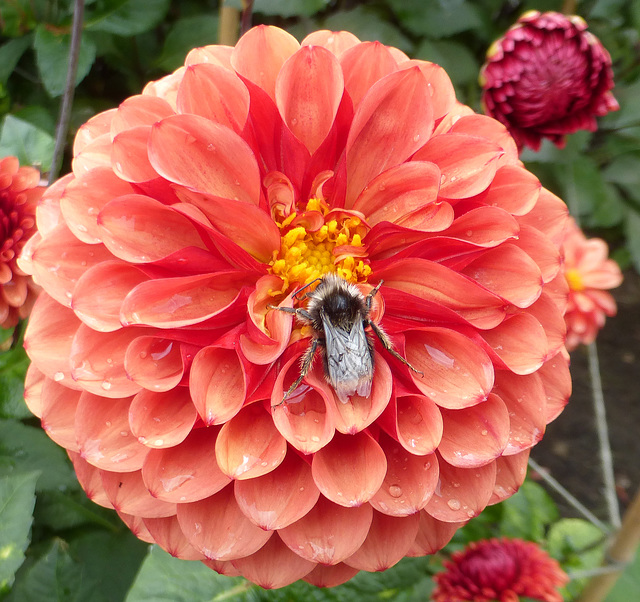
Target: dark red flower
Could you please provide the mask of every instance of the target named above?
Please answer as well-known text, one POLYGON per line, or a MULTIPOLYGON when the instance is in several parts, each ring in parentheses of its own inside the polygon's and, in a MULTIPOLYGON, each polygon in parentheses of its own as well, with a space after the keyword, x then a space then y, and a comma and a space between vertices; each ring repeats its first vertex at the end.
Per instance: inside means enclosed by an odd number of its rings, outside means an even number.
POLYGON ((528 11, 505 34, 490 47, 480 78, 484 92, 482 98, 485 112, 505 124, 520 147, 528 146, 537 151, 540 147, 542 138, 548 138, 559 147, 564 147, 565 135, 583 129, 593 131, 597 129, 596 117, 618 109, 619 105, 610 90, 614 87, 610 56, 598 39, 588 31, 586 22, 580 17, 551 12, 528 11))
POLYGON ((433 602, 518 602, 521 596, 544 602, 562 602, 563 598, 557 589, 568 582, 568 577, 557 562, 534 543, 515 539, 492 539, 472 543, 465 549, 453 554, 451 560, 444 563, 446 570, 433 577, 437 584, 432 596, 433 602))

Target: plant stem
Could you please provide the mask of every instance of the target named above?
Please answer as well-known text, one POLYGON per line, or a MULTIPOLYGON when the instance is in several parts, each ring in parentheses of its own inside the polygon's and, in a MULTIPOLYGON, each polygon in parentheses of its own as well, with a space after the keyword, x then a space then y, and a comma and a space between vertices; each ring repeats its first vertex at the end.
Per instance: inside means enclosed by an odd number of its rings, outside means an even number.
POLYGON ((65 89, 62 99, 57 125, 55 143, 48 183, 50 186, 57 178, 61 167, 66 139, 68 131, 75 89, 75 85, 84 16, 84 0, 75 0, 74 5, 68 68, 65 89))
POLYGON ((253 8, 254 0, 242 0, 242 7, 243 5, 241 24, 241 29, 240 34, 241 36, 245 33, 251 28, 252 24, 252 12, 253 8))
POLYGON ((232 46, 238 41, 238 35, 240 14, 238 9, 226 6, 223 0, 220 6, 219 13, 219 23, 218 44, 232 46))

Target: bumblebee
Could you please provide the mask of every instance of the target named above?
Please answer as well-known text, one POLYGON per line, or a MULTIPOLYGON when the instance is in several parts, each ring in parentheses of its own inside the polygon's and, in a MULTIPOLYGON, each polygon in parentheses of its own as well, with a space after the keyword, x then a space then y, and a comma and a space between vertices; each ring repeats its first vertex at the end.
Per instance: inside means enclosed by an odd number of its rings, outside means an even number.
POLYGON ((423 375, 395 350, 387 334, 369 318, 372 301, 382 285, 382 281, 365 297, 357 286, 333 273, 329 273, 298 289, 292 298, 296 301, 308 299, 307 309, 269 306, 273 309, 293 314, 304 324, 311 326, 313 332, 310 344, 301 359, 300 375, 284 394, 282 401, 273 407, 281 406, 300 384, 311 368, 316 352, 320 348, 322 354, 325 378, 334 389, 339 400, 345 404, 354 393, 366 398, 370 395, 374 370, 373 340, 364 329, 369 327, 387 351, 415 372, 423 375), (318 287, 298 298, 301 293, 319 280, 318 287))

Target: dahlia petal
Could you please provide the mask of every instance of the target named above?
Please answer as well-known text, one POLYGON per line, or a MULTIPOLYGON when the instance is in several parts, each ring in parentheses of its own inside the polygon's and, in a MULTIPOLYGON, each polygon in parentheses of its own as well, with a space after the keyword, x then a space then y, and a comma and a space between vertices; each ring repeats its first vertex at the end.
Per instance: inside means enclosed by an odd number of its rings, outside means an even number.
POLYGON ((141 283, 149 279, 147 275, 136 267, 117 260, 104 261, 87 269, 78 279, 74 288, 71 302, 71 306, 77 316, 88 326, 95 330, 102 332, 110 332, 118 330, 122 327, 120 320, 120 308, 124 299, 131 290, 141 283))
POLYGON ((456 218, 450 226, 438 235, 459 239, 481 247, 495 247, 509 239, 517 239, 520 229, 517 221, 505 211, 497 207, 480 207, 471 210, 456 218))
POLYGON ((308 574, 303 579, 303 580, 317 587, 321 587, 325 588, 334 587, 342 584, 349 580, 357 574, 359 570, 342 563, 328 566, 319 564, 308 574))
POLYGON ((489 345, 508 369, 517 374, 529 374, 535 372, 542 364, 549 351, 547 339, 544 328, 536 318, 530 314, 520 313, 508 317, 499 325, 493 329, 482 332, 482 337, 489 345))
POLYGON ((124 359, 128 345, 141 333, 137 329, 124 329, 110 333, 97 332, 82 323, 74 336, 69 354, 69 360, 71 368, 71 375, 78 385, 88 392, 105 397, 116 398, 134 395, 141 389, 140 385, 129 379, 124 367, 124 359))
POLYGON ((42 391, 45 383, 49 379, 32 363, 28 366, 25 378, 24 393, 24 399, 28 408, 36 417, 41 418, 43 409, 42 391))
POLYGON ((91 118, 79 128, 73 143, 73 157, 79 154, 96 139, 110 133, 111 124, 117 112, 117 109, 110 109, 99 113, 91 118))
POLYGON ((420 519, 419 514, 401 517, 388 516, 374 511, 372 523, 368 535, 361 547, 351 556, 343 562, 360 570, 371 571, 383 571, 398 563, 406 554, 408 550, 413 543, 418 532, 420 519))
POLYGON ((451 133, 445 133, 431 138, 413 155, 413 160, 428 161, 435 163, 441 171, 440 189, 439 194, 442 198, 460 199, 477 195, 486 189, 493 179, 504 152, 502 148, 495 143, 485 138, 465 134, 451 133))
POLYGON ((24 345, 27 354, 36 367, 49 378, 69 388, 76 390, 80 388, 71 377, 71 367, 69 359, 73 338, 81 323, 72 311, 60 304, 43 292, 39 296, 34 306, 26 329, 24 345))
POLYGON ((174 341, 156 337, 141 336, 135 339, 130 343, 125 354, 124 363, 125 370, 129 378, 134 382, 148 390, 157 392, 170 391, 181 382, 185 369, 182 356, 180 344, 174 341))
POLYGON ((68 185, 75 180, 74 174, 68 174, 57 180, 45 190, 36 207, 36 222, 39 234, 44 238, 61 223, 62 219, 60 204, 60 199, 65 192, 68 185))
POLYGON ((231 561, 244 577, 266 589, 273 589, 283 587, 292 583, 308 574, 317 565, 292 552, 282 541, 278 535, 274 534, 262 548, 251 555, 231 561))
POLYGON ((255 524, 264 530, 271 531, 283 528, 294 523, 306 515, 317 503, 320 493, 313 480, 310 466, 295 453, 289 452, 283 462, 271 472, 255 478, 235 481, 234 490, 236 500, 242 512, 255 524))
POLYGON ((536 229, 526 225, 521 225, 518 239, 510 242, 525 252, 539 266, 544 283, 549 283, 552 279, 556 277, 562 266, 562 259, 557 246, 552 243, 549 238, 536 229))
POLYGON ((520 165, 503 165, 497 170, 493 179, 483 196, 483 200, 487 205, 500 207, 512 215, 521 216, 532 210, 538 200, 542 186, 537 177, 520 165))
POLYGON ((136 537, 150 544, 155 544, 156 542, 146 525, 143 518, 125 513, 116 511, 120 518, 136 537))
POLYGON ((543 282, 540 270, 533 260, 523 251, 513 244, 503 244, 498 248, 487 250, 464 269, 462 273, 470 277, 493 293, 505 299, 518 307, 525 308, 531 305, 540 295, 542 291, 543 282))
POLYGON ((169 117, 154 124, 150 135, 148 153, 151 164, 158 174, 173 183, 185 186, 193 190, 221 197, 257 204, 260 196, 260 174, 253 152, 246 142, 230 129, 199 116, 188 114, 169 117), (176 148, 180 148, 180 153, 175 153, 176 148))
POLYGON ((296 39, 288 33, 276 27, 262 25, 253 28, 243 35, 235 46, 231 58, 231 65, 238 74, 248 79, 262 89, 274 100, 277 77, 287 59, 299 50, 300 45, 296 39))
POLYGON ((193 65, 201 63, 208 63, 224 67, 232 71, 231 62, 231 57, 233 50, 233 46, 219 45, 209 45, 193 49, 187 54, 185 61, 185 66, 193 65))
POLYGON ((126 326, 138 324, 168 328, 179 328, 199 323, 219 313, 231 305, 238 296, 243 285, 248 284, 248 277, 244 272, 234 271, 173 278, 160 278, 141 283, 128 294, 121 307, 121 322, 126 326))
POLYGON ((542 188, 535 206, 527 213, 519 218, 521 225, 527 225, 535 228, 545 234, 555 244, 559 245, 562 241, 569 216, 568 209, 565 203, 558 197, 544 188, 542 188))
POLYGON ((444 522, 458 522, 465 521, 478 515, 486 506, 493 493, 496 475, 496 465, 495 461, 480 467, 472 468, 457 468, 440 459, 439 463, 440 471, 440 485, 424 509, 434 518, 444 522))
POLYGON ((455 133, 460 133, 483 137, 496 143, 503 149, 504 153, 500 160, 500 166, 514 165, 519 162, 518 157, 519 153, 516 143, 505 126, 497 120, 485 115, 475 114, 471 115, 463 116, 454 123, 449 131, 455 133))
POLYGON ((545 362, 538 372, 541 377, 546 396, 545 413, 545 421, 547 424, 554 420, 561 413, 568 401, 572 390, 571 376, 569 370, 568 360, 562 353, 558 353, 552 358, 545 362))
POLYGON ((216 347, 205 347, 198 352, 193 361, 190 372, 189 387, 194 406, 203 421, 208 425, 225 423, 238 413, 242 407, 246 396, 246 377, 240 360, 237 353, 233 350, 216 347))
POLYGON ((176 504, 165 502, 152 497, 144 486, 140 471, 124 473, 111 472, 104 470, 99 470, 105 492, 116 511, 144 518, 161 518, 176 515, 176 504))
POLYGON ((378 490, 383 482, 387 469, 387 461, 383 450, 370 435, 364 432, 348 436, 337 433, 332 440, 314 455, 312 462, 312 472, 315 483, 322 494, 334 503, 348 507, 359 506, 370 500, 378 490))
POLYGON ((543 289, 543 292, 538 300, 527 309, 527 313, 534 317, 542 326, 547 339, 547 351, 544 360, 553 357, 564 345, 566 334, 566 325, 562 313, 550 296, 543 289))
POLYGON ((117 109, 110 122, 110 126, 109 131, 112 138, 125 131, 142 126, 150 126, 159 120, 174 114, 174 112, 170 105, 164 99, 148 95, 135 95, 128 98, 121 103, 117 109))
POLYGON ((498 396, 490 394, 487 400, 475 406, 459 410, 442 409, 442 415, 444 426, 442 440, 437 449, 445 461, 454 466, 465 468, 472 468, 484 465, 499 457, 506 447, 509 436, 509 416, 506 406, 498 396))
POLYGON ((205 559, 203 562, 206 566, 218 573, 225 576, 232 577, 240 576, 241 574, 233 565, 231 561, 224 561, 209 559, 205 559))
POLYGON ((114 172, 117 176, 125 181, 133 183, 142 183, 157 179, 158 175, 149 161, 147 148, 152 126, 139 126, 117 134, 112 141, 110 157, 114 172))
POLYGON ((275 100, 284 123, 312 154, 319 148, 331 129, 341 101, 344 89, 343 74, 338 60, 330 51, 318 46, 305 46, 292 55, 283 65, 276 79, 275 92, 275 100), (322 81, 323 91, 320 95, 317 88, 317 81, 322 81))
POLYGON ((294 552, 309 561, 327 565, 334 565, 344 560, 353 554, 362 544, 366 538, 373 518, 373 510, 369 504, 348 508, 334 503, 321 496, 315 506, 303 517, 294 523, 278 531, 283 542, 294 552))
POLYGON ((371 87, 364 97, 354 116, 346 146, 346 163, 347 185, 345 207, 350 209, 367 184, 374 178, 386 170, 403 162, 419 149, 430 136, 433 129, 433 116, 427 82, 417 68, 389 74, 371 87))
POLYGON ((89 499, 93 502, 105 508, 113 509, 114 507, 108 498, 103 485, 100 469, 86 462, 78 453, 68 450, 67 452, 73 464, 74 470, 80 484, 89 499))
POLYGON ((223 425, 216 442, 216 460, 223 473, 233 479, 243 480, 256 478, 274 470, 283 460, 287 451, 286 441, 274 426, 273 421, 260 403, 254 403, 244 408, 235 416, 223 425))
POLYGON ((242 514, 233 496, 233 488, 228 486, 212 496, 197 502, 179 504, 177 514, 181 529, 192 545, 208 558, 216 560, 231 560, 247 556, 259 550, 274 533, 270 531, 265 531, 256 526, 242 514))
POLYGON ((78 452, 79 448, 75 430, 75 417, 81 392, 73 391, 47 378, 42 386, 41 399, 42 407, 41 418, 42 426, 49 437, 59 445, 71 451, 78 452))
POLYGON ((158 518, 147 518, 143 519, 146 527, 156 543, 163 549, 173 556, 179 558, 186 560, 204 560, 205 557, 188 542, 181 529, 176 516, 170 516, 158 518))
POLYGON ((436 201, 440 182, 440 173, 438 168, 434 163, 414 161, 392 167, 374 178, 356 199, 352 208, 365 214, 368 224, 372 226, 382 221, 387 221, 398 224, 402 218, 428 204, 436 201))
POLYGON ((380 444, 387 458, 387 470, 383 483, 370 501, 370 505, 376 510, 386 515, 400 517, 412 515, 424 508, 433 494, 438 484, 438 462, 435 454, 417 456, 408 452, 396 441, 389 437, 381 436, 380 444))
POLYGON ((355 107, 359 105, 366 94, 376 82, 397 70, 397 62, 387 47, 379 42, 362 42, 346 50, 340 57, 340 64, 344 73, 345 88, 355 107))
POLYGON ((407 556, 414 557, 434 554, 443 548, 451 539, 457 530, 465 524, 465 522, 451 522, 438 520, 424 510, 419 513, 420 519, 418 532, 413 544, 407 552, 407 556))
POLYGON ((106 133, 99 136, 86 145, 82 149, 78 154, 74 154, 71 164, 74 175, 79 177, 97 168, 111 166, 111 155, 112 145, 110 133, 106 133))
POLYGON ((411 396, 398 397, 394 421, 396 434, 399 443, 410 453, 422 456, 432 453, 437 447, 441 441, 443 425, 440 410, 433 400, 427 397, 418 395, 409 395, 411 396))
POLYGON ((89 247, 75 237, 65 224, 61 224, 37 245, 31 257, 35 280, 57 301, 67 307, 71 306, 72 293, 78 279, 87 269, 99 263, 113 258, 110 252, 102 245, 93 245, 89 247))
POLYGON ((209 63, 189 65, 186 69, 178 90, 177 105, 179 113, 189 113, 199 115, 207 119, 225 126, 239 134, 243 132, 249 113, 249 93, 245 85, 233 71, 222 66, 209 63))
POLYGON ((301 46, 310 46, 312 45, 321 46, 332 52, 335 56, 339 56, 348 49, 360 44, 360 40, 353 34, 347 31, 318 30, 307 35, 301 42, 301 46))
POLYGON ((150 448, 159 448, 172 447, 182 442, 189 434, 197 418, 197 413, 192 403, 188 389, 184 387, 177 387, 176 389, 162 393, 145 390, 141 391, 133 398, 129 410, 129 423, 132 435, 137 437, 139 442, 150 448))
POLYGON ((445 328, 424 328, 406 333, 405 351, 407 361, 417 369, 424 373, 424 377, 412 373, 412 379, 417 388, 439 406, 450 409, 459 409, 476 405, 486 398, 493 385, 493 365, 486 353, 462 334, 445 328))
POLYGON ((12 280, 2 285, 0 293, 3 301, 10 307, 17 308, 21 308, 26 301, 29 292, 27 279, 16 275, 12 280))
POLYGON ((128 417, 131 398, 111 399, 98 396, 84 391, 78 400, 74 426, 80 455, 86 461, 101 469, 125 473, 140 470, 148 451, 131 433, 128 417))
POLYGON ((145 485, 153 497, 169 502, 178 503, 195 502, 213 495, 221 490, 231 481, 220 469, 215 461, 215 444, 217 436, 217 428, 199 428, 191 431, 184 441, 173 447, 161 449, 153 449, 149 451, 142 468, 142 475, 145 485))
POLYGON ((477 284, 472 280, 446 267, 431 261, 415 258, 407 258, 395 261, 389 267, 376 270, 376 276, 385 281, 385 286, 399 290, 439 304, 453 310, 478 328, 486 329, 494 327, 504 319, 505 311, 505 304, 500 298, 477 284))
POLYGON ((497 470, 496 477, 496 482, 492 496, 487 505, 492 505, 500 502, 510 497, 515 494, 523 483, 526 477, 530 450, 528 449, 516 454, 497 458, 496 463, 497 470))
POLYGON ((70 181, 66 187, 60 199, 60 209, 69 228, 78 239, 88 244, 96 244, 101 242, 101 233, 97 223, 97 217, 101 209, 112 199, 120 196, 135 193, 132 185, 118 178, 110 168, 100 167, 70 181))
POLYGON ((540 441, 546 428, 545 415, 545 403, 546 397, 540 376, 536 373, 522 376, 503 370, 497 372, 496 377, 495 393, 501 397, 508 409, 510 418, 510 428, 509 441, 503 455, 513 455, 531 447, 540 441))
POLYGON ((438 120, 449 113, 454 107, 456 102, 454 86, 445 70, 437 64, 422 60, 414 60, 404 61, 397 66, 401 69, 407 69, 416 66, 419 68, 428 83, 433 109, 434 119, 438 120))

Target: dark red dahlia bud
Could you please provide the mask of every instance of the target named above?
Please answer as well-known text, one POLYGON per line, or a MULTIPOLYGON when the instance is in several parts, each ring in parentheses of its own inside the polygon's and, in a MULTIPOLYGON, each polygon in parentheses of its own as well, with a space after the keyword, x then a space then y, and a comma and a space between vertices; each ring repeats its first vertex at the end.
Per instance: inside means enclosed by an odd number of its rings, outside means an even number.
POLYGON ((505 124, 520 147, 528 146, 537 151, 540 147, 542 138, 548 138, 560 148, 565 145, 565 135, 584 129, 595 131, 597 127, 596 118, 620 107, 610 90, 614 87, 610 55, 597 38, 587 30, 587 23, 580 17, 551 12, 528 11, 487 51, 487 60, 481 71, 480 82, 484 90, 482 99, 485 112, 505 124))

